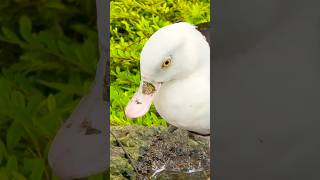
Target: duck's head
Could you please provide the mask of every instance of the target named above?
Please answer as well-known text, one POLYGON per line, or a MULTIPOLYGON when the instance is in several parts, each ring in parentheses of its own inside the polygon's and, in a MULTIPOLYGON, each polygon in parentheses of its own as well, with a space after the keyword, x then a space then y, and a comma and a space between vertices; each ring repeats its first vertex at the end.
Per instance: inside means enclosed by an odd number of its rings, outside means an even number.
POLYGON ((209 46, 204 36, 197 30, 195 26, 185 22, 181 22, 170 25, 164 27, 155 32, 148 40, 144 46, 141 53, 140 58, 141 82, 139 89, 128 104, 125 110, 126 115, 131 118, 139 117, 145 114, 149 109, 153 99, 156 94, 160 89, 162 84, 164 84, 170 81, 177 80, 185 78, 199 67, 205 63, 203 57, 209 55, 209 46))

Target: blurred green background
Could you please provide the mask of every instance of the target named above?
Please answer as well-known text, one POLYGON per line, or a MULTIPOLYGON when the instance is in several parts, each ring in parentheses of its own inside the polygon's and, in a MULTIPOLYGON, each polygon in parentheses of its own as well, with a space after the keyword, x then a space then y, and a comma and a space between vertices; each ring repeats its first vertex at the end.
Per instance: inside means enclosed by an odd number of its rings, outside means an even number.
MULTIPOLYGON (((55 179, 48 165, 47 155, 51 142, 62 123, 70 114, 82 96, 86 94, 93 80, 99 55, 97 41, 96 16, 95 0, 2 0, 0 4, 0 123, 0 180, 13 179, 21 180, 26 179, 37 180, 48 179, 55 179)), ((111 125, 141 124, 149 126, 154 125, 165 125, 165 121, 158 116, 153 107, 151 111, 142 118, 128 119, 124 116, 124 107, 137 88, 140 80, 139 71, 139 54, 148 37, 159 28, 178 21, 187 21, 195 24, 209 21, 209 0, 112 0, 110 4, 111 8, 110 30, 111 35, 110 44, 111 68, 110 72, 111 86, 111 110, 110 121, 111 125)), ((91 180, 102 179, 102 175, 88 178, 91 180)))
MULTIPOLYGON (((96 64, 99 56, 97 41, 96 16, 95 0, 50 0, 2 0, 0 4, 0 90, 0 180, 13 179, 21 180, 26 179, 36 180, 49 179, 55 179, 47 163, 47 155, 49 146, 61 124, 70 114, 80 99, 87 91, 95 75, 96 64)), ((89 179, 99 179, 99 177, 93 177, 89 179)))

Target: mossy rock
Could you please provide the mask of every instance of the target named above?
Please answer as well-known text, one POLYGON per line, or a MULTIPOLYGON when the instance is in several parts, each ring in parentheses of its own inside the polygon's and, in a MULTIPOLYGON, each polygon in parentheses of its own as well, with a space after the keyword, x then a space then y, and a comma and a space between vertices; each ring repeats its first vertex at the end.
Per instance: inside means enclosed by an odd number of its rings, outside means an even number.
POLYGON ((111 126, 111 132, 116 136, 117 140, 110 134, 111 154, 110 174, 112 179, 146 179, 153 175, 157 179, 183 178, 186 179, 203 179, 209 176, 209 166, 210 162, 209 157, 209 149, 208 140, 200 138, 197 139, 190 135, 188 131, 180 129, 172 130, 162 126, 149 127, 141 126, 111 126), (130 156, 133 161, 133 165, 129 160, 122 149, 121 145, 130 156), (132 168, 134 163, 135 169, 132 168))

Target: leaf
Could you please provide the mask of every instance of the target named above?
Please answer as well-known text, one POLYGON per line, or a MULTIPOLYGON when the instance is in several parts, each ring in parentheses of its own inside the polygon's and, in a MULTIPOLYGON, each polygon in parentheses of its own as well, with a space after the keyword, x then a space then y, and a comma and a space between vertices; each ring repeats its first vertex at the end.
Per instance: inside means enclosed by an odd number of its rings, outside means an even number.
POLYGON ((0 163, 1 165, 2 161, 8 158, 8 153, 6 148, 5 145, 1 139, 0 140, 0 163))
POLYGON ((7 28, 6 27, 2 27, 2 31, 4 35, 5 38, 12 41, 17 42, 21 41, 20 40, 17 35, 7 28))
POLYGON ((25 99, 22 93, 18 91, 13 91, 11 94, 11 98, 12 102, 15 106, 17 108, 21 109, 25 107, 25 99))
POLYGON ((68 44, 65 42, 61 40, 58 40, 57 45, 58 43, 58 47, 61 53, 67 57, 72 58, 76 58, 76 56, 73 50, 73 45, 68 44))
POLYGON ((20 140, 21 140, 22 136, 24 133, 23 127, 16 121, 14 121, 9 128, 7 132, 6 139, 8 149, 11 150, 16 147, 20 140))
POLYGON ((49 8, 60 10, 64 10, 66 8, 65 5, 57 1, 49 1, 46 3, 46 7, 49 8))
POLYGON ((83 95, 83 92, 81 91, 81 87, 78 86, 73 84, 67 84, 55 82, 49 82, 41 80, 36 81, 41 84, 54 89, 59 90, 66 93, 71 94, 75 94, 81 96, 83 95))
POLYGON ((31 176, 30 174, 29 179, 36 180, 40 180, 44 179, 42 178, 45 168, 45 164, 43 159, 37 158, 33 158, 35 159, 25 159, 24 161, 24 165, 27 169, 28 172, 31 172, 31 176))
POLYGON ((0 179, 3 180, 9 180, 9 177, 6 170, 4 169, 0 169, 0 179))
POLYGON ((13 177, 13 180, 27 180, 23 175, 16 171, 12 171, 11 173, 13 177))
POLYGON ((47 103, 49 112, 53 112, 55 110, 56 106, 56 102, 55 97, 51 94, 50 94, 47 99, 47 103))
POLYGON ((26 16, 21 16, 20 20, 19 21, 20 33, 25 40, 30 41, 31 37, 32 25, 31 20, 26 16))
POLYGON ((56 38, 57 38, 56 35, 57 34, 56 32, 52 32, 52 29, 48 29, 50 30, 42 31, 38 34, 37 38, 41 43, 45 45, 45 46, 49 51, 51 53, 55 54, 59 52, 59 51, 56 38))
POLYGON ((0 78, 0 93, 1 91, 0 96, 0 113, 8 113, 8 103, 6 102, 10 102, 10 98, 11 86, 10 82, 6 79, 4 78, 0 78))
POLYGON ((18 164, 17 160, 15 156, 9 156, 6 167, 7 171, 10 171, 8 172, 13 171, 17 171, 18 169, 18 164))

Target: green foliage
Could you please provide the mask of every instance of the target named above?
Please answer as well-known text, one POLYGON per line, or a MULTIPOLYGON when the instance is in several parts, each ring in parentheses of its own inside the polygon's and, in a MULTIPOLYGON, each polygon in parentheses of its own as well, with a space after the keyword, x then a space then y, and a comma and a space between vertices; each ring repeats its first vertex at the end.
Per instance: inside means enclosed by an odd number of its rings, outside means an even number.
POLYGON ((110 7, 110 35, 111 33, 110 41, 111 73, 110 71, 111 87, 110 91, 111 103, 111 112, 110 121, 112 125, 140 124, 149 126, 154 125, 166 125, 165 121, 158 115, 153 106, 151 109, 145 116, 135 119, 127 119, 124 114, 124 108, 139 86, 140 77, 139 66, 139 56, 144 44, 147 40, 155 31, 164 26, 180 21, 185 21, 194 24, 198 24, 210 21, 210 0, 111 0, 110 7))
MULTIPOLYGON (((88 90, 94 77, 98 58, 96 19, 95 1, 89 0, 78 1, 74 0, 55 0, 51 1, 35 0, 20 0, 14 1, 4 0, 0 5, 0 134, 0 179, 30 179, 34 180, 55 179, 48 165, 47 158, 49 147, 57 131, 61 126, 63 120, 67 119, 80 99, 88 90)), ((98 176, 90 179, 99 179, 98 176)))

